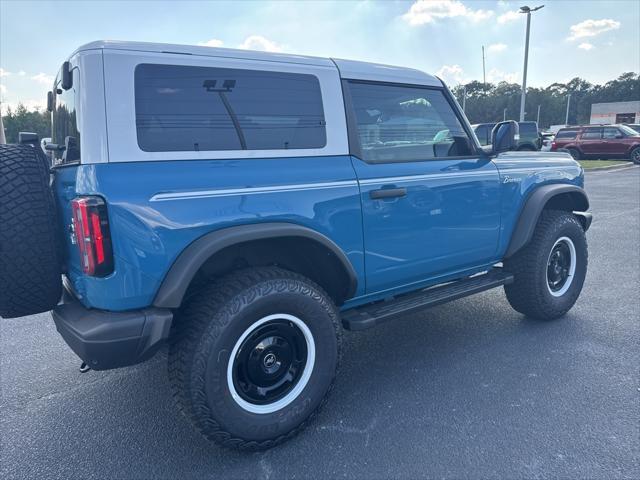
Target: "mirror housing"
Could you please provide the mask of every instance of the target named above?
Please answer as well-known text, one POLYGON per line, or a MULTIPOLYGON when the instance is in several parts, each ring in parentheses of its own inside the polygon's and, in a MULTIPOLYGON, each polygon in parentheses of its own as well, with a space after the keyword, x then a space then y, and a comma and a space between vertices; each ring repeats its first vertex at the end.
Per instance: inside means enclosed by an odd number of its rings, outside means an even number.
POLYGON ((491 134, 492 154, 498 154, 504 152, 517 150, 519 139, 519 128, 518 123, 512 120, 497 123, 494 127, 491 134))
POLYGON ((18 135, 18 143, 21 144, 39 145, 39 138, 37 133, 31 132, 19 132, 18 135))
POLYGON ((52 112, 54 103, 53 93, 52 91, 48 91, 47 94, 47 111, 52 112))
POLYGON ((73 85, 73 79, 70 62, 69 61, 65 61, 62 66, 61 73, 62 78, 61 81, 61 87, 65 90, 69 90, 73 85))

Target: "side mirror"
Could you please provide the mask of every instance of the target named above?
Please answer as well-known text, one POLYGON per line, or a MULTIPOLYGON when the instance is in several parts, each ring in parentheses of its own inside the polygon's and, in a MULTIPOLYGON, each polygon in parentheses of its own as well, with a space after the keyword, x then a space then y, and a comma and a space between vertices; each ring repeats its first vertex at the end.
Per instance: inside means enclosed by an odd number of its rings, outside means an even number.
POLYGON ((61 87, 65 90, 69 90, 73 85, 73 79, 70 62, 69 61, 65 61, 62 66, 61 72, 62 76, 61 83, 61 87))
POLYGON ((20 144, 24 144, 39 145, 39 138, 37 133, 31 132, 19 132, 18 135, 18 143, 20 144))
POLYGON ((492 154, 497 154, 508 151, 517 150, 519 139, 519 127, 517 122, 511 120, 502 122, 496 124, 491 133, 492 154))

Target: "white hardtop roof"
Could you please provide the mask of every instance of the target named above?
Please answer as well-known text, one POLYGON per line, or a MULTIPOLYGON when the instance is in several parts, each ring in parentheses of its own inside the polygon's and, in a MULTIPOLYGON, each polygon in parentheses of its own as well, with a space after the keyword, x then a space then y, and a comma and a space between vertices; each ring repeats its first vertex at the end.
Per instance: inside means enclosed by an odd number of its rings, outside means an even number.
POLYGON ((96 49, 104 49, 148 52, 233 58, 252 60, 291 63, 333 67, 337 67, 342 78, 434 86, 442 86, 441 81, 436 77, 415 69, 365 62, 271 52, 201 46, 139 42, 102 40, 91 42, 80 47, 73 53, 96 49))

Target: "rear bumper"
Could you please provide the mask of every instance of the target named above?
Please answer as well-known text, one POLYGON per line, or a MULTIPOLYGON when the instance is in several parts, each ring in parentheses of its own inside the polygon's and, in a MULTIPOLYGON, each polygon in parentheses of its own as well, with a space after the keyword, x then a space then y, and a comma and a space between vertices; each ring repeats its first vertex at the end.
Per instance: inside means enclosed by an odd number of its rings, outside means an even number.
POLYGON ((106 370, 136 364, 151 358, 159 349, 168 337, 173 315, 169 309, 150 308, 136 311, 116 312, 88 309, 76 300, 64 297, 67 303, 57 305, 51 313, 58 331, 69 346, 88 366, 95 370, 106 370))

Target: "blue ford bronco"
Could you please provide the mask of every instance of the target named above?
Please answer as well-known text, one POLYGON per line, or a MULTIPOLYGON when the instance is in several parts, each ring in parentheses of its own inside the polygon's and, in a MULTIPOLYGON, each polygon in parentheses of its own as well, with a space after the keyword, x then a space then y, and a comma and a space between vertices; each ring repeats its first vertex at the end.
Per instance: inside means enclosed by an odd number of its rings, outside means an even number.
POLYGON ((168 345, 168 372, 179 408, 204 436, 230 448, 263 449, 283 442, 301 430, 327 398, 339 363, 342 330, 362 330, 427 307, 503 285, 507 300, 517 312, 539 320, 557 319, 571 309, 581 292, 587 269, 586 232, 591 222, 581 166, 565 153, 518 152, 518 123, 501 121, 491 132, 491 144, 482 148, 456 101, 442 80, 416 70, 352 61, 204 47, 103 41, 83 45, 63 64, 48 97, 53 133, 44 153, 30 134, 20 144, 0 146, 0 315, 10 318, 51 310, 58 332, 83 362, 83 369, 103 370, 138 364, 168 345))

